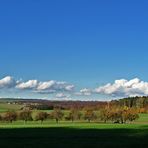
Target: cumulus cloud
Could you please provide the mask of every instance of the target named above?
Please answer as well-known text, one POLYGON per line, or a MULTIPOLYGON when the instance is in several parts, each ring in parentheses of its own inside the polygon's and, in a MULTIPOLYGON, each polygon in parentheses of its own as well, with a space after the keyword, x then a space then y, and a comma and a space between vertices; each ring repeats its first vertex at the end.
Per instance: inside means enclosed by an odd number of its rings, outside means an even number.
POLYGON ((59 82, 51 80, 51 81, 44 82, 40 82, 38 85, 37 90, 39 92, 43 92, 41 93, 45 92, 49 92, 47 91, 51 92, 66 91, 71 92, 69 91, 73 91, 74 87, 74 85, 69 84, 66 82, 59 82))
POLYGON ((18 81, 18 85, 17 83, 16 88, 21 89, 33 89, 37 87, 38 85, 38 81, 36 80, 30 80, 26 82, 21 82, 19 83, 18 81))
POLYGON ((7 76, 3 78, 0 80, 0 88, 10 88, 15 86, 16 84, 16 82, 13 77, 9 76, 7 76))
POLYGON ((69 92, 69 93, 73 91, 75 86, 72 84, 67 83, 67 82, 51 80, 47 81, 32 80, 24 81, 22 79, 20 80, 15 80, 14 78, 10 76, 7 76, 3 78, 0 81, 0 89, 7 88, 11 88, 19 90, 29 90, 37 93, 44 94, 54 93, 58 92, 56 93, 65 92, 69 92))
POLYGON ((42 82, 43 81, 33 80, 29 80, 25 82, 18 82, 18 84, 16 86, 17 89, 25 90, 25 89, 29 90, 33 90, 35 92, 42 94, 54 93, 55 92, 65 91, 69 92, 74 90, 74 85, 70 84, 66 82, 51 80, 42 82))
POLYGON ((72 85, 67 85, 65 88, 66 91, 70 91, 74 90, 74 87, 76 86, 72 85))
POLYGON ((81 96, 90 96, 92 94, 92 90, 91 89, 83 88, 85 89, 81 89, 80 92, 75 93, 76 95, 81 96))
POLYGON ((52 89, 54 86, 56 82, 52 80, 51 81, 43 82, 39 82, 38 87, 37 85, 37 90, 42 91, 43 90, 52 89))
POLYGON ((77 92, 75 92, 75 86, 72 84, 66 82, 53 80, 44 81, 34 80, 22 81, 24 80, 16 80, 12 77, 11 76, 7 76, 1 79, 0 80, 0 89, 8 89, 13 88, 11 89, 16 89, 19 91, 27 90, 36 93, 45 94, 49 94, 54 93, 56 99, 62 98, 63 99, 70 99, 70 96, 88 96, 96 94, 100 94, 107 95, 113 97, 122 97, 135 96, 139 96, 148 95, 148 82, 143 81, 137 78, 129 80, 124 79, 116 80, 112 83, 109 83, 103 86, 101 86, 95 89, 90 89, 86 88, 82 89, 77 92))
POLYGON ((56 98, 69 98, 71 96, 63 93, 58 93, 57 95, 56 93, 56 98))
POLYGON ((103 86, 99 86, 101 87, 96 88, 94 92, 101 94, 110 95, 118 97, 123 96, 123 97, 130 96, 144 95, 148 95, 148 82, 141 81, 140 79, 136 78, 135 79, 129 80, 129 81, 125 79, 115 80, 115 82, 113 84, 109 83, 103 86))

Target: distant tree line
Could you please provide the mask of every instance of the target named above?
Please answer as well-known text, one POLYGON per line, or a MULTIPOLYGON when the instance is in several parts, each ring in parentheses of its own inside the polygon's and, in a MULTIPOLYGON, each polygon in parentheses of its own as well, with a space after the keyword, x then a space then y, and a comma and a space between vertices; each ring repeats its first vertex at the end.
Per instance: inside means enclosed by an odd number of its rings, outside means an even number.
POLYGON ((126 106, 132 108, 133 107, 140 108, 144 108, 148 109, 148 96, 143 96, 141 97, 137 96, 135 97, 130 97, 118 100, 111 101, 110 103, 113 105, 126 106))
POLYGON ((21 99, 23 100, 19 100, 15 101, 15 103, 20 105, 24 105, 25 106, 20 109, 23 110, 27 108, 33 110, 33 109, 42 110, 53 110, 55 108, 61 108, 63 110, 70 110, 72 108, 77 108, 82 110, 83 108, 87 107, 91 107, 95 109, 100 108, 102 108, 107 105, 107 102, 105 101, 57 101, 43 100, 39 100, 37 99, 33 100, 27 99, 29 100, 21 99))
POLYGON ((99 109, 104 108, 108 105, 112 107, 122 107, 137 108, 141 109, 142 112, 144 112, 148 111, 148 97, 146 96, 142 96, 144 97, 131 97, 118 100, 114 100, 109 102, 105 101, 104 102, 98 101, 58 101, 40 100, 20 100, 15 103, 19 104, 23 104, 25 106, 20 109, 22 110, 26 109, 35 110, 33 109, 42 110, 53 110, 55 108, 59 108, 63 110, 70 110, 72 108, 76 108, 80 110, 82 110, 87 107, 89 108, 93 108, 95 110, 99 109))

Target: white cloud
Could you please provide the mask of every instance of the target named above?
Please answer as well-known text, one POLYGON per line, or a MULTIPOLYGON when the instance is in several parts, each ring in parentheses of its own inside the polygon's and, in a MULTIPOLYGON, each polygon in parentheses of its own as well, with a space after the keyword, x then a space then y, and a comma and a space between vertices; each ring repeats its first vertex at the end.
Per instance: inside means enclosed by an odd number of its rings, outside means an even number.
POLYGON ((74 85, 70 84, 66 82, 51 80, 42 82, 37 80, 29 80, 25 82, 18 82, 16 86, 17 89, 26 90, 24 89, 33 90, 33 92, 36 92, 41 94, 45 94, 57 92, 63 91, 70 92, 74 90, 74 85))
POLYGON ((89 96, 93 93, 92 92, 90 89, 84 88, 85 89, 81 89, 80 92, 74 93, 79 96, 79 95, 82 96, 80 95, 85 96, 89 96))
POLYGON ((37 87, 38 85, 38 81, 36 80, 30 80, 26 82, 21 82, 16 85, 16 88, 21 89, 33 89, 37 87))
POLYGON ((148 82, 143 81, 137 78, 130 80, 122 79, 113 81, 115 82, 113 83, 109 83, 103 86, 101 86, 95 89, 91 89, 85 88, 78 91, 80 92, 76 92, 74 91, 75 87, 74 85, 66 82, 53 80, 46 81, 32 80, 25 81, 21 80, 16 80, 12 77, 11 76, 7 76, 1 79, 0 80, 0 89, 7 89, 11 88, 16 89, 16 90, 22 92, 20 91, 27 90, 35 93, 44 94, 49 94, 54 93, 56 99, 60 99, 61 98, 66 100, 70 99, 70 96, 76 97, 77 96, 87 96, 99 94, 98 96, 103 94, 111 97, 114 98, 126 97, 131 96, 139 96, 148 95, 148 82))
POLYGON ((48 92, 52 92, 67 91, 68 92, 73 91, 74 87, 74 85, 69 84, 66 82, 60 82, 51 80, 51 81, 44 82, 40 82, 37 88, 38 93, 39 92, 42 92, 43 94, 44 91, 47 92, 50 91, 48 92))
POLYGON ((116 96, 116 97, 118 96, 122 96, 124 97, 129 96, 144 95, 148 95, 148 82, 141 81, 140 79, 136 78, 135 79, 129 80, 129 81, 125 79, 116 80, 113 84, 109 83, 103 86, 101 86, 97 88, 96 88, 94 92, 101 94, 116 96))
POLYGON ((71 96, 63 93, 58 93, 57 95, 56 93, 56 98, 67 98, 71 96))
POLYGON ((66 91, 72 91, 74 89, 74 85, 67 85, 65 88, 66 91))
POLYGON ((50 89, 52 89, 56 83, 56 82, 52 80, 50 81, 44 82, 40 82, 38 85, 37 90, 40 91, 50 89))
POLYGON ((0 88, 10 88, 15 86, 16 84, 16 82, 13 77, 9 76, 7 76, 3 78, 0 80, 0 88))

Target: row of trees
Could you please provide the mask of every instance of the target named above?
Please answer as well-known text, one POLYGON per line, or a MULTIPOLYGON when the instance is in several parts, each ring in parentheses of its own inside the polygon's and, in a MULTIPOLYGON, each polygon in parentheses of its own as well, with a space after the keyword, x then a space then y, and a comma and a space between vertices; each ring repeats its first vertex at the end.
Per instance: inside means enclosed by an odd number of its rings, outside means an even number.
POLYGON ((100 111, 94 111, 94 110, 89 108, 82 111, 76 109, 72 109, 68 112, 67 113, 58 108, 56 108, 51 112, 49 113, 40 111, 35 114, 34 119, 30 110, 25 110, 18 113, 16 112, 10 112, 12 111, 7 112, 2 115, 0 115, 0 120, 2 121, 6 121, 11 123, 14 121, 19 120, 23 120, 25 124, 27 121, 31 121, 33 120, 37 121, 41 121, 42 124, 44 120, 51 119, 56 121, 57 124, 60 120, 72 121, 73 122, 77 120, 77 121, 86 120, 89 122, 98 120, 103 121, 106 123, 107 121, 115 123, 125 123, 128 121, 132 122, 133 121, 139 118, 138 113, 135 109, 129 108, 118 108, 114 109, 108 108, 101 109, 100 111))
POLYGON ((132 108, 125 108, 127 109, 123 108, 125 109, 117 108, 116 109, 112 108, 114 109, 106 109, 102 110, 100 116, 101 120, 105 122, 106 123, 108 121, 110 121, 114 123, 122 123, 122 124, 127 122, 131 122, 139 118, 138 111, 132 108))
POLYGON ((5 113, 2 115, 0 115, 0 121, 7 121, 11 123, 14 121, 19 120, 24 120, 24 122, 31 121, 33 120, 32 116, 32 112, 29 110, 25 110, 27 111, 23 111, 19 113, 13 111, 9 111, 5 113))

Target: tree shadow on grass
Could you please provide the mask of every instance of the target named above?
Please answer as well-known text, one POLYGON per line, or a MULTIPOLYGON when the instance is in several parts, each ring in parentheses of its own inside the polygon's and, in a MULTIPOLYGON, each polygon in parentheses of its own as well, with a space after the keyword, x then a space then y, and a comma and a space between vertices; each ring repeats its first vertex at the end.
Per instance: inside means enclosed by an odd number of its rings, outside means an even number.
POLYGON ((133 147, 136 148, 147 148, 148 146, 148 128, 136 129, 86 129, 64 128, 19 128, 17 129, 0 129, 0 148, 44 148, 48 147, 55 148, 129 148, 133 147))

